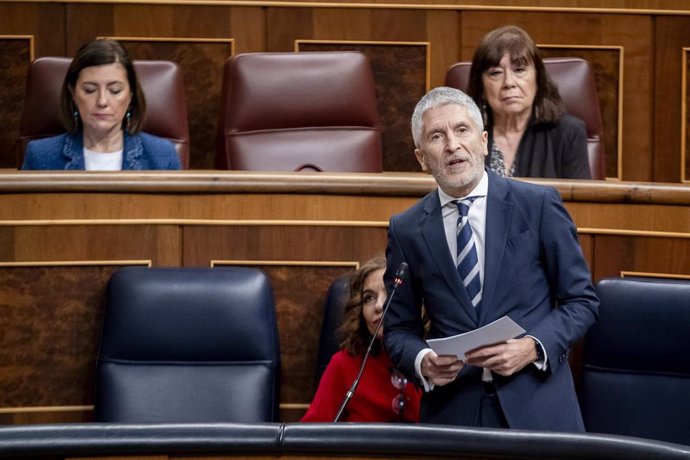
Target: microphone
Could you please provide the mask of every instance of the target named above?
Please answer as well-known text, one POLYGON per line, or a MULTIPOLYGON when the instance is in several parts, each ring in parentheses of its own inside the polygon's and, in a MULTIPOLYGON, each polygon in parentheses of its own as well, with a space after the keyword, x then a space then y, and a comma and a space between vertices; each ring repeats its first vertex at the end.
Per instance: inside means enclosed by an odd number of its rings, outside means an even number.
POLYGON ((406 262, 402 262, 396 272, 394 279, 393 289, 382 312, 381 317, 376 327, 364 356, 363 360, 358 373, 350 388, 348 390, 336 416, 333 422, 338 422, 348 404, 355 392, 362 375, 369 356, 387 311, 398 287, 404 283, 408 270, 408 265, 406 262))

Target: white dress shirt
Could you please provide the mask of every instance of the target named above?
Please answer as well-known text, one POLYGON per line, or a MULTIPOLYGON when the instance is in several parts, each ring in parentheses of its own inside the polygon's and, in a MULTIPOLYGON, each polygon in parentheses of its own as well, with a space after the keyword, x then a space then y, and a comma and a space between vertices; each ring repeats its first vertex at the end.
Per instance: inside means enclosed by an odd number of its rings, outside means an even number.
MULTIPOLYGON (((486 220, 488 185, 488 176, 485 171, 479 183, 468 195, 461 197, 452 197, 439 188, 438 193, 446 238, 451 257, 457 266, 457 238, 459 211, 456 202, 465 198, 476 197, 468 210, 468 222, 472 229, 478 259, 481 285, 483 290, 484 279, 486 220)), ((418 353, 415 360, 415 368, 417 376, 422 383, 425 391, 433 390, 433 385, 421 374, 421 363, 424 356, 431 351, 431 348, 425 348, 418 353)), ((485 368, 482 375, 482 381, 493 381, 490 370, 485 368)), ((541 370, 546 369, 546 359, 542 362, 535 362, 536 367, 541 370)), ((528 336, 533 338, 539 346, 543 347, 538 339, 528 336)))
MULTIPOLYGON (((459 211, 455 202, 470 197, 477 197, 473 202, 468 211, 468 222, 472 229, 478 259, 481 285, 483 290, 484 274, 486 219, 486 207, 488 188, 488 176, 484 170, 479 183, 468 195, 461 197, 452 197, 439 188, 438 192, 447 244, 452 258, 457 266, 457 239, 459 211)), ((431 351, 431 348, 425 348, 418 353, 415 360, 415 367, 417 376, 422 383, 425 391, 433 390, 433 385, 421 374, 421 362, 424 356, 431 351)), ((490 371, 484 369, 483 380, 491 380, 490 371)))

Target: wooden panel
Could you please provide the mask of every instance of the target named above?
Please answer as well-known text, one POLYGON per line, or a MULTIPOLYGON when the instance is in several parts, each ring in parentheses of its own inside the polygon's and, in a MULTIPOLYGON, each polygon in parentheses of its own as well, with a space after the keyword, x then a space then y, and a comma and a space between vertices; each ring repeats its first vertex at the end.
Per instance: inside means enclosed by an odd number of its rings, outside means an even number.
POLYGON ((150 260, 154 265, 167 266, 178 266, 181 260, 180 231, 177 226, 125 225, 46 225, 44 226, 22 226, 14 228, 11 233, 12 251, 9 258, 2 261, 15 262, 97 260, 150 260))
POLYGON ((606 277, 614 277, 621 276, 621 272, 636 272, 653 273, 663 275, 690 275, 690 260, 687 256, 690 252, 690 238, 656 238, 652 236, 633 236, 597 235, 595 239, 595 254, 593 278, 597 280, 606 277))
MULTIPOLYGON (((412 205, 433 186, 432 178, 421 174, 268 174, 233 172, 219 174, 185 173, 111 174, 45 174, 24 172, 0 175, 0 261, 33 262, 27 266, 0 267, 0 323, 12 325, 0 338, 0 367, 10 371, 0 373, 0 382, 13 402, 0 404, 0 423, 35 423, 91 420, 91 410, 96 337, 105 281, 116 264, 149 263, 156 265, 199 267, 224 264, 259 266, 270 275, 276 301, 282 352, 281 420, 297 420, 314 391, 315 358, 326 290, 336 277, 386 248, 388 216, 412 205), (42 362, 34 346, 51 350, 42 362), (51 383, 45 381, 56 365, 62 367, 51 383), (44 409, 1 410, 8 407, 40 406, 44 409), (76 267, 67 261, 92 261, 90 266, 76 267), (28 354, 31 366, 23 367, 18 359, 28 354), (303 193, 285 193, 289 189, 303 193)), ((583 252, 596 280, 625 271, 676 274, 690 274, 690 186, 576 181, 531 181, 558 186, 578 227, 583 252)), ((579 345, 570 357, 576 374, 580 364, 579 345)))
POLYGON ((599 234, 605 232, 622 234, 632 231, 643 233, 668 233, 690 233, 690 209, 686 206, 669 206, 660 204, 653 206, 647 206, 640 204, 630 204, 626 206, 619 204, 604 203, 590 204, 578 200, 566 202, 567 208, 581 231, 586 230, 587 233, 599 234))
POLYGON ((66 9, 66 35, 67 39, 65 56, 72 57, 83 44, 100 36, 115 36, 114 21, 114 13, 115 5, 109 4, 67 4, 66 9))
POLYGON ((426 93, 426 78, 428 66, 428 44, 420 43, 373 42, 369 43, 354 42, 350 43, 309 41, 296 43, 299 51, 358 51, 364 53, 369 58, 374 76, 376 93, 381 118, 383 151, 383 170, 388 171, 419 171, 419 166, 413 154, 414 146, 410 129, 410 115, 419 99, 426 93))
POLYGON ((619 126, 622 122, 623 114, 619 112, 619 105, 622 101, 620 89, 622 73, 621 72, 623 61, 622 49, 615 48, 611 49, 574 47, 565 48, 556 46, 554 47, 541 47, 540 51, 543 57, 579 57, 588 61, 592 68, 598 95, 604 131, 602 136, 606 161, 606 174, 607 178, 621 179, 621 173, 619 166, 622 153, 619 147, 619 126))
POLYGON ((32 56, 32 37, 10 36, 0 36, 0 59, 3 63, 3 71, 0 75, 0 85, 3 89, 0 93, 0 136, 0 168, 15 168, 19 166, 17 156, 19 152, 18 142, 21 111, 25 90, 26 77, 32 56))
POLYGON ((209 267, 212 260, 342 261, 346 262, 357 261, 364 262, 374 255, 385 250, 387 239, 387 227, 371 228, 363 226, 326 225, 292 224, 272 225, 268 222, 257 225, 204 225, 185 226, 183 233, 185 242, 183 256, 185 266, 209 267))
POLYGON ((0 386, 4 389, 0 394, 0 408, 7 408, 39 406, 70 406, 92 404, 93 398, 95 359, 104 304, 104 290, 108 279, 116 267, 110 266, 10 267, 0 266, 0 315, 3 324, 2 345, 0 349, 0 386))
POLYGON ((45 219, 49 220, 62 219, 193 219, 197 220, 212 219, 224 220, 231 219, 297 220, 318 218, 326 220, 355 221, 371 221, 385 225, 389 219, 391 210, 400 211, 415 202, 413 198, 313 195, 302 195, 280 194, 272 195, 247 193, 227 194, 220 193, 207 196, 201 201, 194 195, 179 196, 179 201, 161 195, 133 194, 121 196, 116 194, 84 195, 81 203, 66 199, 66 195, 56 193, 45 195, 26 194, 11 197, 0 194, 0 216, 7 220, 45 219))
POLYGON ((0 124, 0 168, 18 168, 18 147, 19 125, 23 103, 28 66, 32 58, 43 55, 61 55, 64 51, 64 5, 12 3, 10 4, 0 4, 0 58, 3 64, 0 68, 0 124))
POLYGON ((682 81, 683 70, 681 66, 683 53, 682 48, 690 46, 690 37, 687 32, 690 27, 690 17, 661 16, 656 18, 654 22, 654 35, 655 45, 653 58, 655 64, 653 68, 656 83, 652 89, 654 101, 654 159, 653 165, 654 171, 652 180, 659 181, 680 181, 682 168, 688 166, 680 164, 681 152, 681 140, 682 125, 681 110, 685 102, 680 98, 683 85, 687 85, 687 81, 682 81))
POLYGON ((0 35, 30 35, 35 37, 35 57, 49 55, 62 55, 65 51, 65 6, 57 3, 34 3, 11 2, 7 3, 0 3, 0 35))
POLYGON ((187 106, 190 137, 190 169, 213 169, 215 154, 215 143, 223 70, 224 61, 232 55, 232 39, 225 39, 217 42, 200 39, 165 39, 153 41, 146 38, 131 38, 115 37, 125 46, 133 59, 158 59, 176 61, 182 68, 185 90, 185 98, 187 106))

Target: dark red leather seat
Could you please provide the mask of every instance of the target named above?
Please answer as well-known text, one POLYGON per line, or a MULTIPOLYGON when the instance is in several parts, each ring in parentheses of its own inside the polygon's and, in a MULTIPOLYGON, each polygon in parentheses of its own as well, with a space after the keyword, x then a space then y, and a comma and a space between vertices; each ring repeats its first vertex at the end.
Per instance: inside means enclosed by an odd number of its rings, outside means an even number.
POLYGON ((217 145, 216 167, 221 169, 246 170, 380 172, 382 168, 382 149, 380 124, 372 71, 366 56, 356 52, 307 52, 303 53, 262 53, 242 54, 228 59, 225 65, 217 145))
MULTIPOLYGON (((556 84, 568 112, 584 121, 587 129, 587 138, 590 169, 593 179, 606 179, 606 167, 604 147, 602 140, 603 126, 597 92, 592 69, 588 62, 584 59, 571 57, 562 57, 560 58, 545 58, 544 63, 548 74, 556 84)), ((471 66, 471 62, 459 62, 450 67, 446 74, 445 85, 466 91, 468 85, 471 66)))
MULTIPOLYGON (((146 99, 147 107, 143 131, 172 141, 177 151, 184 169, 189 167, 189 133, 182 72, 178 64, 170 61, 149 61, 134 61, 134 66, 146 99)), ((59 134, 65 131, 58 118, 61 86, 72 58, 62 57, 42 57, 33 61, 29 68, 24 105, 20 125, 20 135, 18 165, 22 164, 24 152, 29 141, 59 134)))

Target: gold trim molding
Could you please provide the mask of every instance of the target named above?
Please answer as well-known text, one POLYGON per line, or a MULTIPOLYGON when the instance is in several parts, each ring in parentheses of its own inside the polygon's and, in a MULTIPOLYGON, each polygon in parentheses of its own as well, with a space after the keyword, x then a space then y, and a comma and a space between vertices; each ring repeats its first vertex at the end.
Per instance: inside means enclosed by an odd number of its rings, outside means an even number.
POLYGON ((621 271, 620 274, 621 277, 636 277, 659 278, 679 280, 690 280, 690 275, 680 274, 659 273, 655 272, 645 272, 625 271, 621 271))
MULTIPOLYGON (((542 6, 513 6, 491 5, 468 5, 417 3, 345 3, 331 2, 281 1, 220 0, 67 0, 59 2, 65 4, 111 4, 134 5, 172 5, 195 6, 231 6, 264 8, 269 7, 329 8, 352 9, 392 9, 433 10, 477 11, 500 12, 527 12, 612 14, 690 16, 690 10, 651 8, 606 8, 602 7, 542 6)), ((45 3, 47 0, 5 0, 6 3, 45 3)), ((57 0, 48 0, 53 2, 57 0)))
POLYGON ((151 268, 152 266, 152 260, 82 260, 80 261, 40 261, 18 262, 0 262, 0 268, 29 267, 73 267, 96 266, 119 266, 142 265, 151 268))
POLYGON ((0 34, 0 40, 29 40, 30 62, 35 59, 35 35, 14 35, 0 34))
MULTIPOLYGON (((160 42, 183 43, 225 43, 230 45, 230 56, 235 56, 235 39, 230 37, 224 38, 188 37, 158 37, 136 36, 101 36, 97 38, 103 38, 121 41, 146 42, 160 42)), ((122 2, 114 2, 118 4, 122 2)))
POLYGON ((10 407, 0 408, 0 414, 11 414, 34 413, 59 412, 70 412, 91 411, 95 410, 93 405, 86 405, 84 406, 47 406, 25 407, 10 407))
POLYGON ((680 164, 680 175, 681 183, 690 183, 690 178, 686 177, 687 145, 686 139, 687 133, 687 123, 688 119, 687 114, 687 99, 688 93, 687 82, 688 74, 687 70, 688 60, 688 53, 690 53, 690 47, 683 47, 682 50, 681 85, 681 141, 680 164))
POLYGON ((304 410, 306 411, 309 407, 310 403, 280 403, 278 407, 282 410, 304 410))
MULTIPOLYGON (((95 225, 178 225, 201 226, 255 226, 338 227, 388 228, 388 221, 365 221, 307 220, 221 220, 199 219, 100 219, 89 220, 71 219, 69 220, 39 220, 35 221, 27 220, 0 221, 0 227, 7 226, 53 226, 82 225, 86 226, 95 225)), ((637 230, 606 228, 582 227, 577 229, 578 234, 630 236, 642 236, 664 238, 690 238, 690 233, 647 230, 637 230)), ((137 262, 147 262, 145 261, 133 261, 137 262)))
POLYGON ((204 219, 63 219, 54 220, 8 220, 0 221, 0 227, 7 226, 43 226, 112 225, 160 225, 221 226, 319 226, 339 227, 361 227, 365 228, 374 227, 388 228, 388 221, 358 221, 302 220, 226 220, 204 219))
POLYGON ((359 262, 355 261, 317 261, 271 260, 210 260, 210 267, 214 268, 217 266, 227 266, 244 265, 259 266, 263 265, 274 266, 283 266, 316 267, 350 267, 355 269, 359 269, 359 262))
POLYGON ((585 227, 576 229, 578 234, 582 234, 610 236, 640 236, 645 237, 668 238, 690 238, 690 233, 657 231, 649 230, 636 230, 614 229, 584 228, 585 227))

